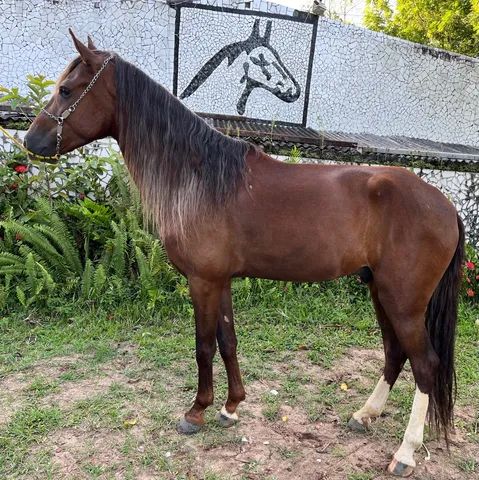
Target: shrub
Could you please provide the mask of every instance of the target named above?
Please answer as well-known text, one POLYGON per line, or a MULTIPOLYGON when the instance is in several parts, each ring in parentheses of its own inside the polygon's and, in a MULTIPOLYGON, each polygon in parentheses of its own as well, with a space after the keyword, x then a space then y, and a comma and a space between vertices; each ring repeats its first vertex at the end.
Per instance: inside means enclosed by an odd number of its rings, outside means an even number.
POLYGON ((0 309, 16 307, 31 308, 52 307, 60 298, 65 297, 91 302, 113 302, 130 297, 144 298, 151 308, 177 294, 177 288, 184 288, 183 282, 167 261, 163 247, 157 238, 144 228, 138 193, 130 184, 128 175, 119 155, 113 153, 108 157, 81 156, 79 163, 63 165, 44 165, 19 168, 15 158, 4 165, 0 171, 3 189, 0 198, 0 309))
POLYGON ((472 302, 479 302, 479 257, 477 252, 472 246, 468 245, 466 249, 466 261, 464 267, 464 285, 465 295, 468 300, 472 302))
MULTIPOLYGON (((182 302, 188 293, 186 280, 178 275, 168 262, 162 244, 143 224, 138 193, 132 185, 120 156, 112 151, 108 157, 89 156, 81 150, 78 158, 67 157, 66 161, 55 165, 45 164, 29 165, 25 154, 14 148, 14 152, 0 152, 0 311, 20 305, 21 308, 51 307, 65 296, 87 302, 112 302, 132 298, 143 298, 151 309, 163 304, 171 307, 171 302, 182 302)), ((334 291, 352 303, 364 296, 368 290, 355 276, 320 285, 306 284, 297 285, 289 282, 275 283, 267 280, 249 279, 236 283, 235 291, 240 294, 243 303, 265 298, 272 304, 282 304, 285 295, 308 293, 312 295, 323 290, 334 291)), ((8 101, 15 108, 26 111, 38 114, 45 105, 52 82, 41 76, 28 76, 28 94, 22 95, 17 88, 8 89, 0 86, 0 102, 8 101)), ((466 299, 476 302, 479 297, 479 261, 477 253, 468 246, 464 279, 466 299)), ((300 162, 301 152, 293 147, 288 162, 295 163, 300 162)))

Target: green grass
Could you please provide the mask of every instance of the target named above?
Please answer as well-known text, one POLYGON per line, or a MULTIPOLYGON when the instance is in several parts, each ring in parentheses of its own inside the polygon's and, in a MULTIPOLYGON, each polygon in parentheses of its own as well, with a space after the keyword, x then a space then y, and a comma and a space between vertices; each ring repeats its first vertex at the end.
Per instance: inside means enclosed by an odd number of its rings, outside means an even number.
MULTIPOLYGON (((2 473, 2 478, 15 478, 8 476, 14 472, 19 476, 27 471, 29 467, 29 450, 31 446, 43 439, 62 424, 62 412, 56 407, 39 407, 35 405, 21 409, 17 412, 9 424, 4 428, 0 430, 0 460, 0 473, 2 473)), ((45 463, 46 470, 50 468, 48 460, 45 463)))
MULTIPOLYGON (((188 472, 195 468, 195 448, 207 452, 226 445, 234 449, 241 449, 241 435, 234 429, 225 431, 214 425, 214 408, 207 412, 208 428, 195 439, 193 445, 173 431, 179 414, 190 405, 196 389, 194 322, 189 304, 180 299, 169 311, 161 308, 153 312, 138 302, 95 306, 71 303, 48 313, 38 312, 14 313, 0 320, 0 381, 18 374, 29 379, 17 397, 23 402, 6 424, 0 424, 0 479, 57 478, 57 467, 53 462, 49 437, 64 430, 111 435, 120 458, 102 464, 92 461, 87 450, 81 460, 81 471, 90 478, 111 478, 117 470, 124 472, 126 478, 136 478, 138 469, 146 469, 161 478, 190 478, 188 472), (99 392, 61 407, 54 399, 65 388, 87 380, 104 378, 109 370, 124 375, 124 383, 113 382, 99 392), (57 357, 68 357, 71 361, 50 377, 37 366, 57 357), (135 434, 140 428, 147 441, 135 434)), ((381 348, 381 338, 367 294, 343 280, 324 285, 294 285, 244 279, 234 284, 236 324, 239 341, 240 362, 246 386, 265 381, 264 393, 260 395, 260 409, 267 423, 281 425, 281 407, 287 405, 304 411, 310 422, 321 421, 333 411, 344 421, 367 397, 369 389, 350 380, 356 395, 339 390, 340 379, 316 378, 308 371, 290 366, 299 358, 326 373, 349 348, 381 348), (271 385, 279 385, 276 397, 270 394, 271 385)), ((457 344, 458 405, 476 406, 479 395, 479 330, 475 322, 479 315, 479 308, 461 304, 457 344)), ((372 436, 395 441, 401 437, 413 398, 414 386, 411 382, 392 391, 390 415, 372 429, 372 436)), ((219 407, 226 397, 226 377, 218 354, 216 360, 215 407, 219 407)), ((294 462, 301 458, 301 450, 281 445, 273 449, 280 459, 294 462)), ((264 466, 261 462, 249 459, 242 464, 242 476, 258 475, 264 466)), ((471 442, 479 442, 477 420, 460 425, 471 442)), ((477 463, 471 458, 456 459, 456 467, 463 472, 477 472, 477 463)), ((203 479, 228 479, 230 474, 204 470, 203 479)), ((355 480, 373 478, 369 470, 349 474, 348 479, 355 480)), ((343 458, 347 453, 339 444, 330 447, 332 457, 343 458)), ((379 372, 371 373, 371 382, 375 382, 379 372)))
POLYGON ((42 376, 40 376, 35 378, 30 384, 27 389, 31 396, 35 398, 39 398, 55 392, 59 389, 57 382, 51 380, 42 376))
POLYGON ((354 473, 350 474, 347 476, 347 480, 371 480, 375 478, 376 474, 372 472, 370 473, 367 472, 363 473, 354 473))
POLYGON ((464 472, 469 473, 479 472, 479 469, 478 460, 473 458, 465 458, 458 460, 458 465, 460 469, 464 472))

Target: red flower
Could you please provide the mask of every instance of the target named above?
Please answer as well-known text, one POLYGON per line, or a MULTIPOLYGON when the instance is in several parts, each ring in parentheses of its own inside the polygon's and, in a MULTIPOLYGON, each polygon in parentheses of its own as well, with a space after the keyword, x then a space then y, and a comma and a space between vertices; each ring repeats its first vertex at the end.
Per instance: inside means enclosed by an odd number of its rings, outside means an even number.
POLYGON ((21 234, 17 233, 16 232, 15 238, 17 241, 21 241, 23 238, 21 234))
POLYGON ((467 288, 466 294, 467 292, 467 296, 472 297, 474 297, 475 294, 474 289, 473 291, 470 287, 468 290, 467 288))
POLYGON ((80 200, 84 200, 85 198, 85 194, 83 193, 79 193, 78 197, 79 197, 80 200))
POLYGON ((13 183, 9 185, 9 188, 12 190, 16 190, 18 188, 18 184, 17 183, 13 183))
POLYGON ((473 262, 469 261, 467 261, 465 265, 466 265, 466 268, 470 270, 474 270, 475 268, 475 264, 473 262))
POLYGON ((476 275, 475 279, 476 277, 476 280, 479 280, 479 275, 476 275))
POLYGON ((15 171, 20 174, 25 173, 28 171, 29 167, 26 165, 16 165, 14 168, 15 171))

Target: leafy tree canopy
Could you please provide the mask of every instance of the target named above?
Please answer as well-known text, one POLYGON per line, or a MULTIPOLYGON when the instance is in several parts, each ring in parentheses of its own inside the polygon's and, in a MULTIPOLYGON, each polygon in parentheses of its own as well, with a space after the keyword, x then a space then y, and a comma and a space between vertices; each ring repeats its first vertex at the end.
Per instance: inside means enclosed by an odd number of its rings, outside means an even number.
POLYGON ((479 56, 479 0, 397 0, 396 9, 392 8, 390 0, 366 0, 364 23, 367 28, 416 42, 476 57, 479 56))

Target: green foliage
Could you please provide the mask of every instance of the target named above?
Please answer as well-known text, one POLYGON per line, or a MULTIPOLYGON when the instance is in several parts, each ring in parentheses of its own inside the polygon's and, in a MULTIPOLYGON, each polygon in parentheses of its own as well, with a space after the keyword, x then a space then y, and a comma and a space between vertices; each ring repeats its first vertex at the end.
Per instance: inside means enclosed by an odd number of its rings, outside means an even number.
POLYGON ((46 79, 46 77, 42 75, 27 75, 27 84, 28 90, 26 94, 22 95, 17 87, 9 88, 0 85, 0 103, 8 103, 13 109, 22 111, 22 109, 31 109, 36 116, 44 108, 51 93, 50 89, 55 83, 54 81, 46 79))
POLYGON ((388 0, 366 0, 364 23, 366 27, 376 31, 380 31, 412 41, 472 56, 479 56, 479 2, 470 0, 398 0, 394 14, 388 0))
POLYGON ((166 255, 160 241, 144 227, 138 193, 130 184, 128 176, 119 156, 113 152, 109 158, 84 156, 79 163, 31 168, 29 173, 20 174, 14 171, 16 163, 8 163, 1 168, 3 186, 21 182, 22 187, 4 190, 0 205, 0 310, 11 309, 16 303, 17 308, 51 308, 65 297, 91 302, 112 302, 127 297, 144 299, 151 309, 168 299, 179 288, 183 290, 184 286, 177 273, 166 261, 166 255))
POLYGON ((363 21, 368 28, 375 31, 383 31, 388 32, 388 27, 390 24, 393 16, 393 12, 389 4, 388 0, 366 0, 366 4, 363 21))
POLYGON ((479 302, 479 254, 472 246, 468 245, 466 249, 466 261, 464 266, 463 283, 466 296, 470 302, 479 302))
MULTIPOLYGON (((57 166, 25 176, 25 195, 20 196, 16 190, 0 207, 0 311, 49 307, 63 304, 65 298, 89 302, 110 304, 130 298, 144 301, 149 309, 171 309, 173 302, 189 310, 187 283, 168 262, 165 251, 161 243, 143 224, 138 192, 130 183, 125 167, 116 153, 107 158, 84 157, 81 163, 69 165, 62 170, 57 166), (51 183, 58 182, 59 186, 51 190, 45 187, 48 178, 51 183), (61 180, 65 181, 66 189, 61 189, 61 180), (83 180, 85 188, 78 194, 83 180)), ((334 292, 353 304, 367 296, 367 288, 355 277, 323 284, 295 284, 288 282, 273 282, 256 279, 247 279, 236 283, 235 288, 239 293, 240 306, 252 306, 260 299, 267 299, 272 308, 280 308, 286 295, 303 296, 334 292)), ((464 290, 469 299, 477 299, 477 281, 474 276, 464 290), (469 294, 472 287, 475 293, 474 298, 469 294)), ((296 162, 301 152, 293 149, 290 160, 296 162)), ((477 258, 471 254, 467 257, 477 264, 477 258)), ((362 329, 363 325, 357 324, 355 328, 362 329)))
POLYGON ((287 163, 291 163, 295 164, 296 163, 300 163, 301 159, 301 150, 295 146, 293 146, 291 150, 288 158, 286 161, 287 163))

